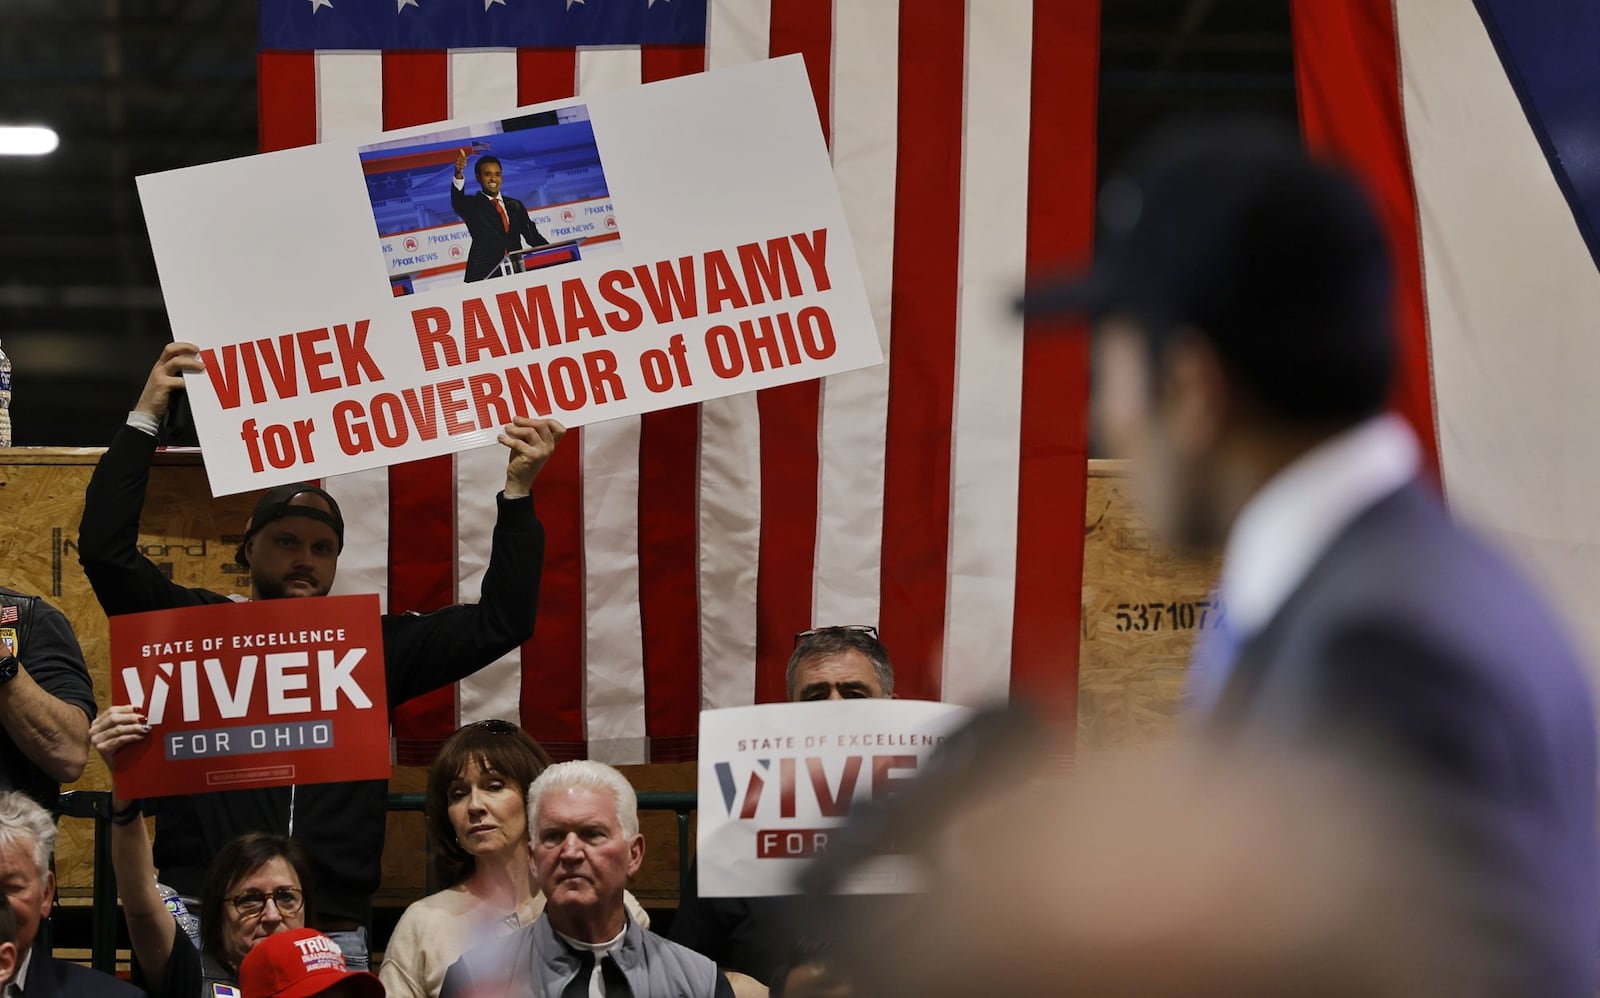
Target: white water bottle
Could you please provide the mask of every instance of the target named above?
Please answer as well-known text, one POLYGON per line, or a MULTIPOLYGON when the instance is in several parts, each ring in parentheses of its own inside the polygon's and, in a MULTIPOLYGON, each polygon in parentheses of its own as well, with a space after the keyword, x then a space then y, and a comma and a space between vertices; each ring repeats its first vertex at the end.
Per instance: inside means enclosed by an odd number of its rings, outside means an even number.
POLYGON ((199 919, 189 911, 181 897, 170 887, 157 880, 156 886, 165 906, 175 919, 179 927, 190 939, 198 952, 201 945, 199 932, 200 928, 199 919))
POLYGON ((10 447, 12 443, 12 430, 9 409, 12 391, 12 365, 10 360, 0 348, 0 447, 10 447))

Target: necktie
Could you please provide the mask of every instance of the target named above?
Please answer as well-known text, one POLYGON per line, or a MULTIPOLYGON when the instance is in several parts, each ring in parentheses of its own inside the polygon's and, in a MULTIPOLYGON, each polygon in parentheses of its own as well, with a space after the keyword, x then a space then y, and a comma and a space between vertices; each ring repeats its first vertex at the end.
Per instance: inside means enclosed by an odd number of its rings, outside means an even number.
MULTIPOLYGON (((1219 614, 1219 619, 1215 626, 1203 629, 1198 634, 1191 656, 1182 699, 1187 714, 1196 718, 1208 716, 1216 706, 1226 686, 1239 649, 1239 639, 1224 614, 1219 614)), ((1223 604, 1221 591, 1217 590, 1211 594, 1211 604, 1215 609, 1223 604)))
MULTIPOLYGON (((632 991, 621 969, 608 954, 601 961, 600 965, 603 984, 602 994, 607 998, 632 998, 632 991)), ((580 968, 575 976, 562 990, 561 998, 591 998, 590 988, 595 964, 595 952, 584 951, 579 954, 581 962, 580 968)))
POLYGON ((500 198, 497 197, 492 199, 494 204, 501 219, 504 231, 509 231, 509 217, 500 198))

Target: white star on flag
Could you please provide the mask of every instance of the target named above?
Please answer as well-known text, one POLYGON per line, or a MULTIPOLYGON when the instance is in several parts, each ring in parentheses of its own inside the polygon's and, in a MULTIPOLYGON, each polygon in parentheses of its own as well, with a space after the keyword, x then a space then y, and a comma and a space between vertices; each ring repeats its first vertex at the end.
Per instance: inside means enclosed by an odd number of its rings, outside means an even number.
POLYGON ((485 0, 484 10, 487 12, 491 6, 496 4, 505 5, 505 0, 485 0))
POLYGON ((332 0, 310 0, 312 6, 310 11, 314 14, 323 7, 333 9, 332 0))
POLYGON ((566 8, 569 12, 575 4, 585 4, 585 0, 566 0, 566 8))
MULTIPOLYGON (((658 0, 647 0, 647 9, 653 8, 654 5, 658 0)), ((668 3, 671 1, 669 0, 659 0, 658 2, 668 3)))
POLYGON ((409 6, 415 7, 420 10, 420 6, 417 0, 397 0, 397 14, 406 7, 409 6))

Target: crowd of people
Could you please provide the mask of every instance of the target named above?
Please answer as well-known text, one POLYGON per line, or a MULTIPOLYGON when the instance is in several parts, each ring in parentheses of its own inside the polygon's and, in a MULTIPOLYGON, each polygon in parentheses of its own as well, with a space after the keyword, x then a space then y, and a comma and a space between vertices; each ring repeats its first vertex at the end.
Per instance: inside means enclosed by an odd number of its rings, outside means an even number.
MULTIPOLYGON (((1591 998, 1600 966, 1600 874, 1595 715, 1581 663, 1556 618, 1508 564, 1450 520, 1427 483, 1410 429, 1384 411, 1396 362, 1390 329, 1391 271, 1380 221, 1355 181, 1260 128, 1211 128, 1162 136, 1107 187, 1099 261, 1089 274, 1027 294, 1024 310, 1092 324, 1098 431, 1132 466, 1148 521, 1174 546, 1222 549, 1226 622, 1205 632, 1189 674, 1186 735, 1172 757, 1064 774, 1017 713, 983 713, 939 751, 916 784, 856 817, 809 881, 820 897, 682 898, 664 935, 627 888, 645 858, 634 787, 614 768, 591 760, 556 763, 515 723, 491 719, 463 727, 446 742, 427 775, 426 812, 436 892, 408 907, 376 962, 370 932, 386 821, 382 780, 112 801, 112 858, 134 960, 131 984, 56 959, 35 941, 54 904, 52 804, 94 750, 109 763, 152 731, 139 707, 97 704, 69 623, 39 598, 0 589, 0 886, 0 975, 9 995, 304 996, 318 995, 777 996, 1020 994, 1591 998), (909 900, 825 896, 851 862, 886 851, 914 858, 927 889, 909 900)), ((564 432, 553 420, 518 419, 498 438, 509 458, 480 602, 382 619, 390 707, 480 670, 532 635, 544 541, 531 491, 564 432)), ((226 595, 173 584, 136 545, 151 460, 172 394, 203 365, 193 344, 169 345, 89 482, 79 540, 83 568, 107 616, 223 602, 226 595)), ((344 544, 344 513, 329 493, 304 483, 269 490, 256 505, 239 552, 255 601, 327 594, 344 544)), ((894 667, 874 628, 849 624, 800 631, 786 680, 792 702, 893 697, 894 667)))

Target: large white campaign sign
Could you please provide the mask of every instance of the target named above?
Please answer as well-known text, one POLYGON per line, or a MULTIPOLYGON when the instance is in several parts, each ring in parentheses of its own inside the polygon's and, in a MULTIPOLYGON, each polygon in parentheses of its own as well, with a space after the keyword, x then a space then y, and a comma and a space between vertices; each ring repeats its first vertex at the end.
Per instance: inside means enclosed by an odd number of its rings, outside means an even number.
POLYGON ((572 427, 879 364, 882 358, 802 62, 797 56, 519 109, 492 120, 449 122, 141 177, 139 188, 175 338, 201 346, 206 372, 187 377, 212 490, 219 495, 487 446, 515 416, 550 416, 572 427))
MULTIPOLYGON (((796 878, 813 856, 827 848, 829 836, 845 822, 855 801, 887 798, 915 776, 937 746, 969 716, 967 707, 924 701, 877 699, 773 704, 703 711, 700 724, 697 859, 699 893, 712 898, 794 894, 796 878)), ((863 893, 898 893, 923 886, 892 862, 875 868, 849 882, 845 889, 863 893)))

